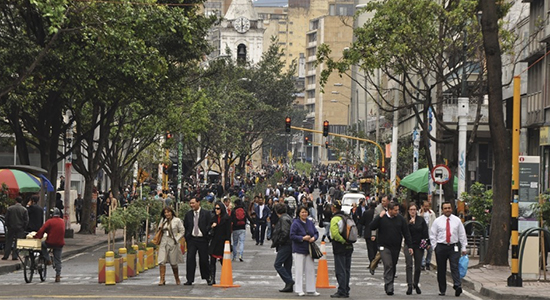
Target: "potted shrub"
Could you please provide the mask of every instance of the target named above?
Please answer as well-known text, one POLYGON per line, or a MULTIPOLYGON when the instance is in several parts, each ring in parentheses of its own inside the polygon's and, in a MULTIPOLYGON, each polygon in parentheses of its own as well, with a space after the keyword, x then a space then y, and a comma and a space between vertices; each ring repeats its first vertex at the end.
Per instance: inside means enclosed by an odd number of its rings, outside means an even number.
POLYGON ((491 222, 491 211, 493 204, 493 190, 485 190, 485 186, 482 184, 477 182, 470 186, 470 193, 466 192, 462 193, 462 198, 465 202, 467 206, 469 215, 472 216, 472 219, 479 222, 487 229, 487 234, 489 231, 489 226, 491 222))

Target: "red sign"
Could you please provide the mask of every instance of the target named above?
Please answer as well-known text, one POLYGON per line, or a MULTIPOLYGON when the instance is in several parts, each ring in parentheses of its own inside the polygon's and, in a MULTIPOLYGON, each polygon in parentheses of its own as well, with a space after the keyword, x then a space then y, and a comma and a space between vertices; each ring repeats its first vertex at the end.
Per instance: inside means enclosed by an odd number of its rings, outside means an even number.
POLYGON ((441 185, 446 183, 450 180, 451 176, 451 171, 449 167, 445 165, 437 165, 432 169, 431 174, 433 181, 437 184, 441 184, 441 185))

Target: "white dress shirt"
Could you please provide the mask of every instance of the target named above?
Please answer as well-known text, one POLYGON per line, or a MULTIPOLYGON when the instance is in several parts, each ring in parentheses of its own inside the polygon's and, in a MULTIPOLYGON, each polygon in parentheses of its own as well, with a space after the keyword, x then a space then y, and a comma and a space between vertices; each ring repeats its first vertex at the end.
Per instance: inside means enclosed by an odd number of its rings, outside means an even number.
MULTIPOLYGON (((198 230, 198 234, 196 235, 192 234, 193 236, 198 237, 202 237, 204 236, 202 231, 201 231, 200 227, 197 226, 198 230)), ((199 218, 200 216, 200 214, 201 208, 197 209, 199 210, 194 211, 194 218, 199 218)))
MULTIPOLYGON (((467 243, 467 238, 465 230, 460 218, 456 216, 451 214, 449 218, 450 218, 451 236, 450 240, 450 244, 455 244, 459 242, 461 243, 461 251, 466 251, 467 243)), ((447 218, 445 215, 441 215, 434 221, 430 229, 430 241, 434 250, 438 243, 447 244, 446 239, 446 230, 447 218)))

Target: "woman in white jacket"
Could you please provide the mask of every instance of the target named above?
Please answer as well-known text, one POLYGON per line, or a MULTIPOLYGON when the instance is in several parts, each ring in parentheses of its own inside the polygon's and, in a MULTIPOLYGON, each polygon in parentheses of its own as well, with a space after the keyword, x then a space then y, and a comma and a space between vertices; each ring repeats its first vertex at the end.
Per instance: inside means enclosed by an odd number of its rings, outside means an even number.
POLYGON ((160 279, 159 285, 165 285, 166 262, 171 265, 177 285, 180 285, 179 273, 178 268, 178 263, 183 263, 184 261, 183 255, 180 249, 179 241, 184 235, 184 227, 182 221, 176 215, 174 211, 171 207, 165 207, 162 212, 162 218, 158 228, 164 231, 159 248, 158 259, 159 263, 160 279))

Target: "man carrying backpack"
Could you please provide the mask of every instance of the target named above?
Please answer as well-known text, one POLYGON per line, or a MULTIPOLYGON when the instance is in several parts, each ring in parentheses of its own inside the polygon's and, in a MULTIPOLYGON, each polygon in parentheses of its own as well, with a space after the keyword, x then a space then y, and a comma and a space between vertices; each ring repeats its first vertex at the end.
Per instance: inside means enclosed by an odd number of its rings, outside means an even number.
POLYGON ((233 260, 235 260, 238 256, 240 261, 243 262, 243 256, 244 246, 246 231, 246 220, 250 219, 247 215, 246 211, 243 206, 243 201, 240 199, 236 199, 234 203, 235 207, 232 212, 231 217, 232 221, 233 237, 233 260))
MULTIPOLYGON (((349 233, 347 229, 347 222, 348 217, 341 211, 342 205, 340 200, 333 200, 332 210, 333 216, 330 223, 330 231, 332 239, 332 243, 336 278, 338 283, 338 291, 330 297, 333 298, 349 298, 350 287, 349 286, 351 266, 351 259, 353 251, 353 245, 351 241, 349 241, 349 233)), ((356 227, 355 229, 355 235, 357 234, 356 227)))

